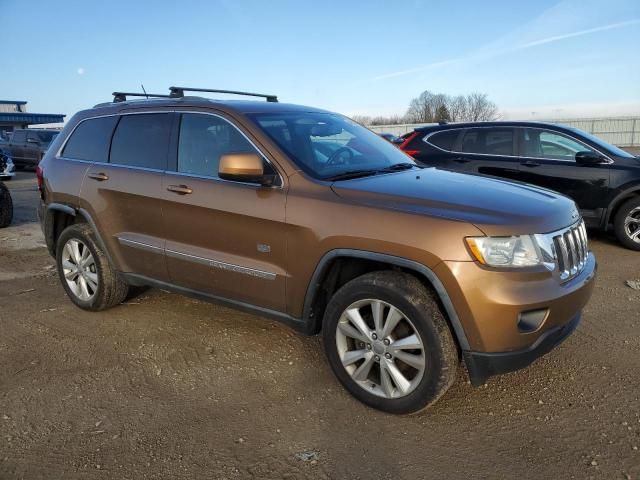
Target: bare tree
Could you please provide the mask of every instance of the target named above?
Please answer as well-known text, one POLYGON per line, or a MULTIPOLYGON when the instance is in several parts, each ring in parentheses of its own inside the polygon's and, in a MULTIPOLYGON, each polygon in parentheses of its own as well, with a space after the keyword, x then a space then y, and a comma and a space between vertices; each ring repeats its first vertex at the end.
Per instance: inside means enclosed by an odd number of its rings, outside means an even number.
POLYGON ((406 114, 406 119, 411 122, 416 123, 430 123, 440 121, 481 121, 494 120, 499 118, 497 105, 489 100, 487 94, 477 93, 473 93, 465 96, 459 95, 454 97, 444 94, 435 94, 427 90, 411 101, 406 114), (441 120, 446 117, 449 120, 441 120), (449 115, 444 115, 445 111, 449 115))
POLYGON ((468 95, 467 98, 467 107, 468 109, 466 121, 489 121, 499 119, 498 109, 495 103, 489 100, 487 94, 479 93, 475 92, 468 95))
POLYGON ((487 94, 475 92, 467 95, 451 96, 426 90, 417 97, 412 99, 405 115, 375 116, 375 117, 355 115, 352 119, 364 125, 390 125, 406 123, 432 123, 441 122, 488 121, 500 119, 497 105, 489 99, 487 94))
POLYGON ((362 115, 354 115, 350 118, 354 121, 364 126, 371 125, 372 123, 372 119, 370 116, 362 115))

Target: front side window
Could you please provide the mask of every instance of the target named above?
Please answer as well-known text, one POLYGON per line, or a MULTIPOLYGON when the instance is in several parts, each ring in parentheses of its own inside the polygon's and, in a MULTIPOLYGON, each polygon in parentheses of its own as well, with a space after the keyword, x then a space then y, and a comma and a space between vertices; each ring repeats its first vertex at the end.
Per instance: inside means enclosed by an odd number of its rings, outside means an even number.
POLYGON ((99 162, 108 162, 109 146, 114 127, 117 121, 118 117, 114 116, 109 116, 85 120, 76 127, 66 144, 62 153, 63 157, 72 159, 99 162))
POLYGON ((178 150, 178 172, 211 177, 217 177, 220 159, 222 155, 233 153, 259 153, 247 139, 242 135, 238 129, 227 121, 217 116, 201 114, 182 114, 178 150))
POLYGON ((524 129, 523 136, 523 156, 548 159, 553 160, 574 161, 576 153, 583 151, 595 152, 591 148, 571 138, 554 131, 538 129, 524 129))
POLYGON ((488 128, 476 128, 465 131, 462 143, 462 152, 479 154, 503 156, 514 156, 514 133, 513 129, 507 128, 498 129, 488 128))
POLYGON ((110 162, 114 164, 152 169, 163 170, 167 169, 167 161, 169 138, 171 127, 171 114, 157 113, 159 114, 135 114, 122 116, 116 128, 111 145, 110 162))
POLYGON ((291 159, 299 167, 314 178, 324 180, 332 180, 337 176, 353 174, 372 175, 392 169, 396 166, 410 168, 414 165, 413 160, 392 144, 376 134, 347 118, 336 114, 309 112, 292 112, 288 113, 260 113, 249 115, 254 121, 291 159))

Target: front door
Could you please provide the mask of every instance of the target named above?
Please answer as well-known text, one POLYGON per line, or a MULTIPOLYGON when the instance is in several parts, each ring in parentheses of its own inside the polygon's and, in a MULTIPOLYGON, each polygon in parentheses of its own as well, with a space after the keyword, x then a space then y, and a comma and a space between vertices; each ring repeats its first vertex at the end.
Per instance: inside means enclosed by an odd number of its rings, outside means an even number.
MULTIPOLYGON (((113 134, 108 162, 93 162, 87 172, 80 197, 95 222, 103 240, 112 254, 119 270, 166 282, 168 278, 164 254, 164 233, 162 223, 162 175, 167 166, 168 148, 174 113, 156 113, 151 114, 130 114, 121 116, 113 134)), ((92 120, 87 120, 81 124, 73 135, 86 123, 92 120)))
MULTIPOLYGON (((218 178, 218 166, 221 155, 228 153, 259 153, 264 157, 239 129, 228 120, 217 115, 201 113, 183 113, 181 118, 174 172, 166 172, 163 181, 163 222, 167 237, 166 250, 168 270, 172 283, 194 290, 274 310, 285 311, 286 256, 285 191, 282 184, 272 187, 229 181, 218 178)), ((265 168, 272 168, 265 159, 265 168)))
POLYGON ((557 131, 539 128, 521 128, 520 135, 521 176, 523 181, 559 192, 573 199, 577 204, 581 214, 589 225, 598 225, 602 215, 609 183, 609 165, 605 163, 592 165, 583 165, 576 163, 575 158, 576 153, 582 151, 590 151, 595 153, 592 148, 574 138, 557 131))

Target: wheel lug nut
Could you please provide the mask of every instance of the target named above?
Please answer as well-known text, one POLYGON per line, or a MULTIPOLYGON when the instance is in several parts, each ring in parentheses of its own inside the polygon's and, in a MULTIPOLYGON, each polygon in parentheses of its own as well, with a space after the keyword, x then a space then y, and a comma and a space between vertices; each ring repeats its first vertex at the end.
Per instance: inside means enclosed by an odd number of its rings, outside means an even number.
POLYGON ((372 337, 375 341, 377 339, 377 335, 378 334, 374 333, 373 332, 372 337))
POLYGON ((391 357, 392 357, 390 353, 386 353, 385 356, 387 359, 391 359, 391 357))
POLYGON ((384 339, 383 343, 385 343, 383 344, 387 346, 391 343, 390 342, 388 339, 384 339))
POLYGON ((380 357, 377 355, 374 357, 376 362, 379 362, 380 361, 380 357))
POLYGON ((367 349, 371 350, 372 346, 371 344, 367 344, 367 349))

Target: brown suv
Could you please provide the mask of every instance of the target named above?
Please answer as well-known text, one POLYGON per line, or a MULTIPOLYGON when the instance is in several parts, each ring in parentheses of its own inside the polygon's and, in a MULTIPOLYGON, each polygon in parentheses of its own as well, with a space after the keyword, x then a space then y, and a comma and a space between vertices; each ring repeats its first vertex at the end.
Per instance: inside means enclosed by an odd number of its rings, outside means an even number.
POLYGON ((272 95, 265 101, 222 101, 184 95, 185 88, 172 87, 170 98, 131 100, 119 93, 113 101, 76 114, 51 147, 37 170, 43 202, 41 214, 48 250, 55 256, 62 285, 73 302, 86 310, 102 310, 125 300, 129 285, 151 285, 238 308, 281 321, 306 334, 322 333, 329 362, 338 379, 356 397, 370 406, 394 413, 414 412, 435 402, 454 381, 461 358, 474 385, 482 384, 489 376, 522 368, 553 348, 575 329, 593 288, 597 262, 587 247, 586 230, 573 202, 562 195, 527 185, 422 167, 391 144, 344 116, 312 108, 278 103, 272 95))

